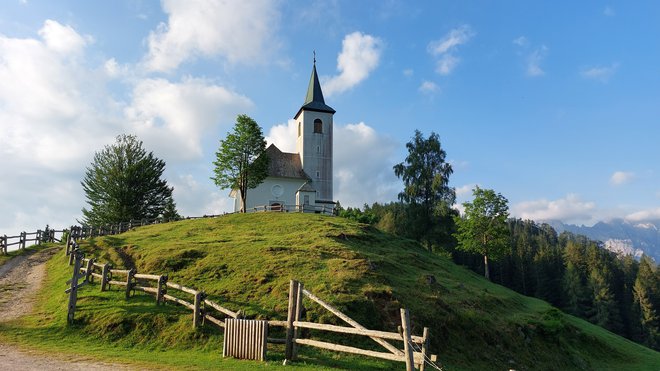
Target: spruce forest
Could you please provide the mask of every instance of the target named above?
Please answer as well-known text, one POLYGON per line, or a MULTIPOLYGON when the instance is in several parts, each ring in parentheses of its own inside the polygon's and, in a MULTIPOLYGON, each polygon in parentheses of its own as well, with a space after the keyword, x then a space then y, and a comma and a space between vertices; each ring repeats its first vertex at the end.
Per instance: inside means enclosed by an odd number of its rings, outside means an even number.
MULTIPOLYGON (((539 298, 568 313, 578 316, 615 333, 656 350, 660 350, 660 272, 652 259, 645 255, 639 261, 629 255, 620 256, 603 248, 601 242, 567 232, 559 234, 548 224, 540 224, 529 220, 509 219, 509 248, 501 258, 491 263, 490 280, 525 295, 539 298)), ((352 208, 343 209, 339 215, 373 225, 385 231, 409 238, 419 240, 420 235, 414 226, 416 217, 415 206, 401 202, 365 205, 363 210, 352 208)), ((484 274, 483 258, 479 255, 458 250, 453 235, 456 228, 451 217, 438 215, 435 221, 432 245, 434 252, 450 256, 455 263, 466 266, 479 274, 484 274)))

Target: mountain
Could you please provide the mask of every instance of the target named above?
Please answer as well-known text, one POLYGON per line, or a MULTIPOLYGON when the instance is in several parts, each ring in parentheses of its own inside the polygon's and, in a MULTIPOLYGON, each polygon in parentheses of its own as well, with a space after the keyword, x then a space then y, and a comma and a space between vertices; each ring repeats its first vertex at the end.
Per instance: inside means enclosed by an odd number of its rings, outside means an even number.
POLYGON ((605 248, 611 251, 623 254, 631 254, 638 258, 643 254, 649 255, 656 261, 660 261, 660 221, 653 221, 634 223, 621 219, 614 219, 607 222, 599 222, 592 226, 580 226, 569 224, 565 224, 560 221, 554 220, 545 222, 552 226, 559 233, 566 231, 587 236, 592 239, 602 241, 605 248))

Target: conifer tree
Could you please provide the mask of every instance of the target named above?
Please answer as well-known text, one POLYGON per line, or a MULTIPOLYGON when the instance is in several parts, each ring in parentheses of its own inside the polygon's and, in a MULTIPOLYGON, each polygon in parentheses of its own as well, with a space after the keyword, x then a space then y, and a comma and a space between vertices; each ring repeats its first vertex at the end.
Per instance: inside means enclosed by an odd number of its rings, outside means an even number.
POLYGON ((105 146, 103 150, 96 152, 92 164, 86 170, 85 177, 81 183, 89 205, 89 209, 83 208, 83 223, 94 226, 143 219, 153 219, 159 217, 163 212, 167 202, 172 196, 172 189, 162 177, 165 167, 165 162, 155 157, 152 152, 147 152, 143 147, 142 143, 136 136, 123 134, 117 137, 114 144, 105 146))
POLYGON ((656 267, 649 257, 643 256, 639 264, 639 268, 633 289, 635 311, 638 315, 640 332, 640 339, 642 343, 657 350, 660 345, 660 320, 658 302, 658 282, 656 272, 656 267))

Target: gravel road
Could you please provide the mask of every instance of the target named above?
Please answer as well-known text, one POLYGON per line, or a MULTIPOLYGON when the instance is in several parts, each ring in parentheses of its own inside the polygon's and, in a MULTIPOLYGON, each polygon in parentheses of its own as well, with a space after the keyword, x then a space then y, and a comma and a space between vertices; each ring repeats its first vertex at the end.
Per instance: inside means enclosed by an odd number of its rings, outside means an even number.
MULTIPOLYGON (((35 296, 41 285, 45 276, 45 262, 56 253, 62 253, 61 249, 54 248, 16 257, 0 267, 0 322, 14 320, 30 312, 35 301, 35 296), (9 300, 9 292, 13 294, 10 296, 19 300, 9 300)), ((128 370, 129 368, 123 365, 104 363, 78 357, 71 358, 67 354, 67 359, 53 357, 39 352, 27 350, 10 345, 0 343, 0 370, 64 370, 68 371, 77 370, 128 370)), ((66 300, 63 288, 61 297, 66 300)))

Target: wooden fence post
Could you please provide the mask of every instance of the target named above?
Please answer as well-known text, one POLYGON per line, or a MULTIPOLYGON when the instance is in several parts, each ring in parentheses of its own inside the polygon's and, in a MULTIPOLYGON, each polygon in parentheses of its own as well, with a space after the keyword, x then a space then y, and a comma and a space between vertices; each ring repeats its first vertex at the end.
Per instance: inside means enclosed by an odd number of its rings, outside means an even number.
POLYGON ((19 242, 19 248, 21 249, 25 249, 26 241, 26 232, 22 232, 20 233, 19 242))
POLYGON ((69 298, 67 320, 68 323, 73 323, 74 317, 76 306, 77 296, 78 280, 79 272, 82 260, 84 256, 80 251, 76 250, 70 255, 75 256, 74 262, 75 261, 71 282, 69 294, 69 298))
POLYGON ((133 279, 136 272, 135 268, 131 269, 130 269, 127 275, 126 295, 126 299, 129 299, 130 297, 130 292, 132 288, 133 284, 133 279))
POLYGON ((410 322, 409 313, 408 309, 400 308, 401 316, 403 334, 404 350, 405 355, 406 371, 414 371, 414 351, 411 345, 412 344, 410 322))
POLYGON ((7 238, 6 234, 1 237, 0 238, 0 251, 4 253, 5 255, 8 253, 7 250, 7 238))
POLYGON ((298 288, 298 282, 294 280, 290 280, 290 286, 287 321, 286 335, 285 352, 285 359, 292 360, 293 354, 294 330, 293 325, 294 319, 295 321, 296 306, 298 294, 297 290, 298 288))
POLYGON ((93 283, 93 279, 94 277, 92 274, 94 267, 94 263, 95 259, 94 258, 90 258, 87 263, 86 268, 86 278, 85 278, 88 282, 93 283))
POLYGON ((42 241, 42 231, 38 229, 36 233, 35 238, 36 245, 41 245, 42 241))
POLYGON ((201 303, 205 295, 202 291, 197 291, 194 297, 194 302, 193 323, 193 327, 194 329, 198 328, 201 324, 202 314, 201 307, 201 303))
POLYGON ((157 302, 157 305, 162 303, 161 302, 165 303, 164 302, 164 295, 166 294, 167 290, 167 284, 168 276, 166 275, 161 275, 159 278, 157 286, 157 294, 156 298, 157 302))
POLYGON ((102 269, 101 288, 101 292, 106 291, 107 284, 110 279, 109 275, 111 266, 111 265, 107 263, 103 265, 102 269))
POLYGON ((423 340, 421 351, 421 359, 422 357, 421 363, 419 369, 419 371, 425 371, 426 358, 427 358, 429 342, 429 329, 428 327, 424 327, 423 334, 422 336, 423 340))
MULTIPOLYGON (((298 283, 296 299, 295 321, 300 321, 302 312, 302 300, 304 295, 303 293, 304 285, 300 282, 296 282, 298 283)), ((301 330, 294 326, 294 329, 292 345, 292 360, 296 360, 297 356, 298 347, 295 341, 300 335, 301 330)))

